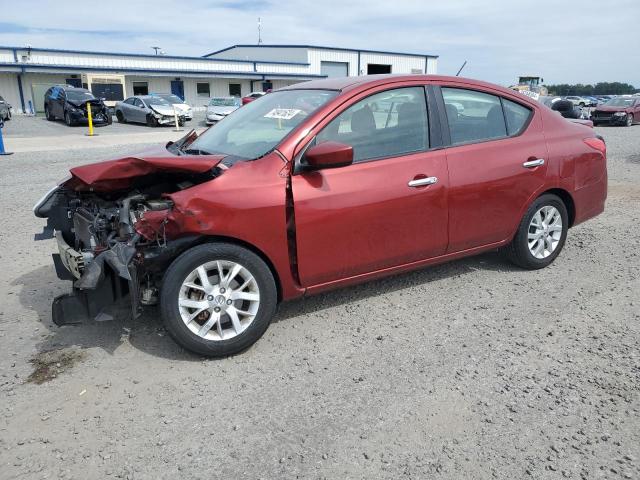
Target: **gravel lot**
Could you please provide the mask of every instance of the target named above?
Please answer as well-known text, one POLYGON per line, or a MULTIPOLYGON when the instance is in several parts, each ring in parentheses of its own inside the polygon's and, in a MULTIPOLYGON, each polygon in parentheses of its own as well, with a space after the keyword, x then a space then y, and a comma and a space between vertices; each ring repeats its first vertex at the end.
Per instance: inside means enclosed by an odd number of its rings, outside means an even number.
POLYGON ((16 154, 0 159, 0 203, 5 213, 1 228, 0 323, 0 478, 70 478, 189 479, 194 478, 303 479, 486 479, 595 479, 640 478, 640 128, 597 128, 609 145, 610 192, 605 214, 570 231, 565 250, 548 270, 522 272, 493 253, 284 305, 264 337, 245 354, 221 360, 204 360, 179 349, 164 332, 154 310, 133 323, 108 322, 77 327, 55 328, 50 319, 50 300, 69 287, 56 279, 50 259, 54 241, 32 242, 32 235, 43 223, 32 216, 31 205, 72 166, 130 151, 132 147, 16 154))

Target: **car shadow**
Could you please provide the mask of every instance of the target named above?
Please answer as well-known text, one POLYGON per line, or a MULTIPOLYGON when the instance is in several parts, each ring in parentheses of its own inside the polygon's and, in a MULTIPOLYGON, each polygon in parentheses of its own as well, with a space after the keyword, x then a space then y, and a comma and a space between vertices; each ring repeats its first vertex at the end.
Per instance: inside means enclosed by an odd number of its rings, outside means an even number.
MULTIPOLYGON (((74 346, 81 348, 100 348, 112 355, 117 349, 127 344, 145 353, 166 359, 192 361, 201 361, 202 357, 191 353, 178 346, 170 337, 162 325, 158 307, 148 307, 140 318, 99 322, 91 321, 86 323, 59 327, 51 321, 51 303, 54 297, 69 291, 70 284, 57 279, 52 266, 43 266, 26 273, 12 282, 13 286, 21 286, 18 295, 21 306, 36 313, 39 321, 49 332, 36 346, 39 352, 61 349, 74 346)), ((409 273, 401 274, 284 303, 280 306, 273 322, 283 322, 313 312, 317 312, 384 294, 405 289, 411 286, 422 285, 483 270, 506 272, 520 270, 495 253, 486 254, 459 260, 409 273)))

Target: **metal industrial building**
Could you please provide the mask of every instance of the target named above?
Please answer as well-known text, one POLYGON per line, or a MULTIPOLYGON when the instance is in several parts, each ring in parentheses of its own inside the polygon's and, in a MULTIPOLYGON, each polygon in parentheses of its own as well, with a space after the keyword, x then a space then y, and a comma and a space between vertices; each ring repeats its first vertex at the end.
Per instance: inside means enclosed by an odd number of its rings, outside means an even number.
POLYGON ((199 57, 96 52, 22 47, 0 47, 0 95, 12 105, 15 113, 43 111, 43 96, 46 89, 55 84, 68 84, 90 88, 95 95, 114 102, 135 94, 160 93, 172 92, 180 96, 196 108, 205 106, 210 97, 231 95, 242 96, 257 90, 275 89, 298 82, 333 76, 352 76, 383 73, 424 73, 435 74, 437 70, 437 56, 304 45, 236 45, 199 57))

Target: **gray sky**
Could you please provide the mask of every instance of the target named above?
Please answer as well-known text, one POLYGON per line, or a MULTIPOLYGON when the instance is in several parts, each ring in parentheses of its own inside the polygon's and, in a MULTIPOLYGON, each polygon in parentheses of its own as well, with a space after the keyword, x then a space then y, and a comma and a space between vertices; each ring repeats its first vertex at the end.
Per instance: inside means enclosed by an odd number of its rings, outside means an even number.
POLYGON ((314 1, 292 0, 161 0, 89 2, 53 2, 49 0, 0 0, 0 45, 46 47, 87 50, 142 53, 152 53, 151 46, 160 46, 169 54, 198 56, 237 43, 257 43, 257 16, 262 18, 263 42, 269 44, 312 44, 353 48, 376 49, 440 55, 439 74, 454 74, 465 59, 469 62, 462 75, 508 85, 515 82, 519 74, 534 74, 542 76, 546 83, 594 83, 600 81, 621 81, 631 83, 640 89, 640 0, 542 0, 534 1, 472 0, 424 1, 402 0, 381 1, 341 0, 314 1))

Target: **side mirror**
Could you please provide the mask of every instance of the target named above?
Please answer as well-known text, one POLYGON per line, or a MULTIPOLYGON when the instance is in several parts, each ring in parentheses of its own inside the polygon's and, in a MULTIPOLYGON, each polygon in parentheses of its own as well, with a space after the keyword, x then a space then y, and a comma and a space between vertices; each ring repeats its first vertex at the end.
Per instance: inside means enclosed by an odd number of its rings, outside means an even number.
POLYGON ((305 153, 303 158, 305 165, 313 169, 337 168, 353 164, 353 148, 352 146, 332 141, 327 141, 311 147, 305 153))

